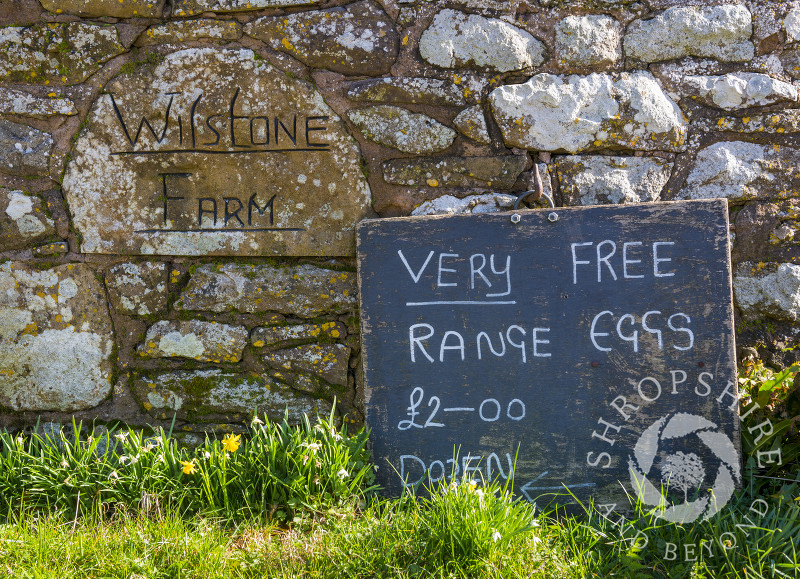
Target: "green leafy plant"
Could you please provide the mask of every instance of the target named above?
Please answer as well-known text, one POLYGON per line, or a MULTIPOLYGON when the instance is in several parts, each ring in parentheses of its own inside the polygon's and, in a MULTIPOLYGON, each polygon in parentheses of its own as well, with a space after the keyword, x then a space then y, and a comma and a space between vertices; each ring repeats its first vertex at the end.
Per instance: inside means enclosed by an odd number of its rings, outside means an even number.
MULTIPOLYGON (((340 509, 352 509, 372 487, 374 475, 366 449, 367 433, 363 430, 351 436, 336 427, 333 410, 328 418, 319 418, 313 423, 305 416, 299 426, 268 422, 254 418, 249 436, 228 434, 221 441, 207 436, 203 445, 193 449, 182 448, 161 428, 152 437, 135 431, 91 433, 85 440, 77 435, 67 436, 62 429, 56 436, 33 433, 27 436, 0 431, 0 514, 8 517, 20 512, 47 512, 75 518, 93 513, 108 515, 122 510, 161 514, 166 508, 187 514, 205 514, 232 521, 244 518, 272 518, 283 521, 311 518, 340 509)), ((73 432, 80 433, 81 425, 73 423, 73 432)))

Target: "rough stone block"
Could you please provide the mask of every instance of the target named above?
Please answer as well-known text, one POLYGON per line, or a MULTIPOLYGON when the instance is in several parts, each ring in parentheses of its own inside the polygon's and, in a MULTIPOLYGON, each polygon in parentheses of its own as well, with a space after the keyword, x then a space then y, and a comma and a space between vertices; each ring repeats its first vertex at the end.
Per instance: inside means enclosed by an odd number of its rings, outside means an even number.
POLYGON ((242 26, 238 22, 230 20, 202 19, 169 22, 152 26, 137 40, 137 44, 142 46, 169 43, 178 43, 190 41, 210 39, 210 40, 227 41, 238 40, 242 35, 242 26))
POLYGON ((645 62, 671 60, 688 56, 710 57, 725 61, 744 61, 754 58, 754 47, 750 39, 753 30, 751 14, 745 6, 738 4, 725 4, 717 6, 673 6, 653 18, 636 20, 629 25, 624 40, 625 55, 645 62))
POLYGON ((386 73, 395 61, 399 47, 399 36, 393 23, 382 9, 370 1, 361 1, 341 7, 315 11, 302 12, 276 17, 263 17, 245 26, 245 34, 265 42, 274 49, 291 55, 310 67, 326 69, 344 74, 377 75, 386 73))
POLYGON ((122 313, 132 315, 150 315, 159 313, 166 309, 168 300, 167 281, 168 272, 166 263, 160 262, 150 262, 132 263, 115 264, 109 271, 105 279, 110 301, 113 308, 122 313))
POLYGON ((327 322, 319 324, 299 324, 283 326, 257 327, 252 331, 250 340, 253 346, 259 348, 281 346, 297 342, 302 342, 324 340, 342 340, 347 337, 346 327, 340 322, 327 322))
POLYGON ((245 326, 240 326, 194 320, 177 322, 162 320, 148 328, 144 343, 136 349, 142 357, 182 357, 217 363, 240 361, 249 334, 245 326))
POLYGON ((341 344, 308 344, 286 349, 274 351, 264 354, 264 361, 269 365, 289 371, 307 372, 320 378, 330 384, 338 386, 346 386, 351 349, 341 344))
POLYGON ((454 118, 454 124, 459 131, 467 137, 477 142, 484 144, 491 144, 491 139, 488 132, 486 120, 482 106, 478 105, 474 105, 463 110, 454 118))
POLYGON ((174 6, 173 13, 177 16, 183 16, 199 14, 208 11, 224 13, 257 10, 268 8, 280 8, 296 6, 308 6, 321 3, 324 0, 250 0, 246 1, 238 0, 174 0, 174 6))
POLYGON ((516 200, 516 196, 503 194, 483 194, 481 195, 471 195, 460 199, 450 195, 444 195, 432 200, 425 201, 412 211, 411 216, 430 215, 447 215, 469 213, 488 213, 511 210, 516 200))
POLYGON ((358 109, 349 110, 348 115, 350 119, 368 139, 382 145, 408 153, 423 154, 437 152, 448 148, 453 142, 458 133, 424 114, 414 113, 404 108, 388 105, 377 105, 358 109))
POLYGON ((203 265, 196 270, 175 306, 178 310, 219 312, 236 311, 247 313, 258 313, 272 311, 309 317, 314 317, 326 314, 340 314, 355 311, 357 304, 356 273, 323 269, 308 264, 282 268, 267 266, 251 266, 228 263, 221 266, 203 265))
POLYGON ((799 90, 790 84, 773 78, 766 74, 739 72, 722 75, 687 75, 676 78, 670 89, 675 91, 680 98, 691 97, 709 106, 730 110, 784 103, 797 102, 799 90))
POLYGON ((103 287, 89 267, 83 264, 69 264, 42 271, 31 269, 19 262, 0 263, 0 405, 13 410, 36 411, 74 411, 95 407, 111 392, 113 330, 103 287))
POLYGON ((63 97, 58 97, 55 92, 49 94, 53 96, 43 97, 19 90, 4 87, 0 87, 0 115, 16 115, 37 118, 45 118, 57 115, 76 115, 77 111, 74 104, 70 99, 63 97))
POLYGON ((65 84, 74 84, 82 82, 97 70, 101 64, 125 50, 119 41, 117 29, 112 26, 104 26, 79 22, 56 24, 39 24, 29 27, 10 27, 0 28, 0 53, 3 57, 0 61, 0 80, 16 81, 36 83, 61 82, 65 84))
POLYGON ((495 72, 507 72, 532 68, 541 64, 544 60, 545 46, 529 33, 503 20, 487 18, 476 15, 470 15, 450 9, 444 9, 435 16, 432 25, 424 31, 419 41, 420 56, 428 62, 442 68, 452 68, 473 67, 495 72))
POLYGON ((786 33, 786 39, 789 43, 800 41, 800 7, 796 6, 790 9, 783 20, 783 26, 786 33))
POLYGON ((53 143, 51 135, 29 126, 2 119, 0 119, 0 171, 10 174, 23 176, 32 175, 47 175, 49 170, 49 156, 53 143))
POLYGON ((135 379, 133 384, 134 392, 147 412, 156 418, 169 419, 176 415, 178 419, 195 422, 244 421, 256 414, 260 416, 264 414, 272 421, 282 421, 288 409, 289 423, 296 424, 302 420, 303 414, 312 415, 316 414, 325 415, 330 413, 332 407, 329 402, 298 393, 288 387, 259 374, 226 372, 218 369, 191 371, 177 371, 139 375, 135 379))
POLYGON ((735 301, 746 320, 756 320, 764 317, 768 317, 795 322, 800 316, 800 265, 782 263, 776 266, 759 267, 765 264, 746 263, 739 265, 733 277, 733 285, 735 301))
POLYGON ((24 248, 39 243, 55 234, 54 222, 44 211, 42 201, 36 196, 26 194, 18 190, 10 190, 0 187, 0 251, 5 251, 24 248))
POLYGON ((661 191, 666 184, 671 173, 672 163, 658 158, 581 155, 560 158, 555 164, 563 201, 565 205, 592 205, 608 203, 635 203, 659 200, 661 191))
POLYGON ((500 189, 511 189, 528 162, 527 157, 518 155, 497 155, 490 157, 481 156, 471 157, 439 157, 423 159, 397 159, 386 161, 383 165, 384 179, 390 183, 411 186, 449 187, 462 187, 479 186, 500 189))
POLYGON ((800 161, 800 151, 794 148, 737 141, 716 143, 699 151, 682 190, 676 195, 679 199, 727 198, 732 201, 739 201, 747 199, 777 199, 796 196, 800 193, 800 177, 795 170, 800 161))
POLYGON ((452 82, 428 78, 406 78, 386 77, 388 78, 369 79, 353 82, 348 89, 347 98, 353 101, 396 104, 422 104, 452 106, 462 106, 466 103, 461 91, 452 82))
POLYGON ((549 74, 537 74, 525 83, 499 87, 490 93, 489 98, 493 115, 501 129, 506 145, 534 150, 575 152, 605 148, 680 151, 684 150, 687 136, 687 123, 676 103, 666 95, 651 74, 644 72, 614 74, 593 73, 587 76, 556 76, 549 74))
POLYGON ((138 17, 149 18, 159 18, 163 12, 165 0, 42 0, 42 5, 46 10, 58 14, 64 13, 92 17, 105 17, 128 18, 138 17))
POLYGON ((560 64, 576 68, 606 68, 614 65, 622 59, 621 28, 618 22, 612 17, 603 15, 587 15, 585 16, 569 16, 559 22, 556 27, 555 44, 556 57, 560 64))
POLYGON ((779 56, 780 61, 784 72, 794 79, 800 78, 800 48, 790 48, 783 51, 779 56))

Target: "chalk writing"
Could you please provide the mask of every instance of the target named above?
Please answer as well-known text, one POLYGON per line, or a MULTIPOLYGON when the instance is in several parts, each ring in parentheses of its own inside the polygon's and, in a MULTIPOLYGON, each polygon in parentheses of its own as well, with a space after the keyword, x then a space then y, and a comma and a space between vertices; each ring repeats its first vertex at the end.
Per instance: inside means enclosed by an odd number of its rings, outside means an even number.
MULTIPOLYGON (((424 389, 420 387, 415 387, 409 397, 409 404, 406 415, 410 418, 401 420, 397 424, 398 430, 407 430, 414 428, 445 427, 444 423, 433 421, 441 405, 441 399, 437 396, 431 396, 428 401, 427 407, 432 409, 424 423, 417 423, 415 418, 421 414, 418 410, 424 400, 424 389)), ((441 410, 446 413, 476 413, 482 422, 495 422, 501 418, 502 407, 500 402, 494 398, 485 398, 478 407, 446 407, 441 410)), ((505 417, 513 421, 519 421, 526 417, 526 405, 522 400, 515 398, 509 401, 505 407, 505 417)))
POLYGON ((376 464, 389 463, 378 471, 378 480, 391 494, 428 482, 453 482, 465 477, 488 480, 515 475, 514 491, 529 501, 564 503, 602 498, 622 504, 636 490, 619 484, 629 481, 628 456, 635 451, 638 438, 663 416, 693 412, 730 433, 735 426, 731 414, 736 394, 733 349, 727 213, 724 201, 703 201, 618 207, 558 208, 559 220, 548 220, 548 212, 522 212, 517 222, 505 214, 374 220, 359 225, 359 261, 367 423, 371 427, 376 464))

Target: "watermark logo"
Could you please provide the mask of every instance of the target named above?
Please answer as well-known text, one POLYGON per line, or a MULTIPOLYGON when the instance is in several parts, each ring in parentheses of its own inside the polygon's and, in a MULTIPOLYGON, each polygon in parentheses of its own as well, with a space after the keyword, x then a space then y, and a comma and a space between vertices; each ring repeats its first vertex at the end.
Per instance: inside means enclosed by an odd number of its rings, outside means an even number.
POLYGON ((673 523, 687 523, 710 518, 727 504, 741 478, 738 453, 731 439, 714 423, 702 416, 686 413, 677 413, 660 418, 644 431, 634 446, 633 455, 628 457, 630 481, 642 503, 653 508, 653 514, 659 518, 673 523), (661 459, 658 466, 653 466, 658 455, 661 459))

